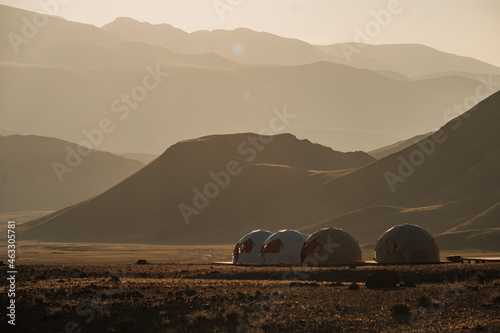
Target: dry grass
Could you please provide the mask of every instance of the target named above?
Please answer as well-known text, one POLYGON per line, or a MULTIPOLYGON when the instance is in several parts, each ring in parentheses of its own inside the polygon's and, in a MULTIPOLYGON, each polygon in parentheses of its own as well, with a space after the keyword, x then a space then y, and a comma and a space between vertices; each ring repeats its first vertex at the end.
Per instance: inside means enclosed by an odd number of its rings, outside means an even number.
MULTIPOLYGON (((238 329, 256 332, 351 331, 377 331, 392 332, 425 330, 429 332, 449 331, 484 332, 500 331, 498 316, 500 309, 500 264, 457 264, 414 266, 388 266, 384 268, 398 272, 403 282, 395 288, 379 290, 368 290, 364 284, 365 278, 379 268, 369 266, 352 269, 348 267, 303 269, 299 271, 283 267, 242 267, 192 264, 112 265, 54 265, 20 266, 17 299, 19 317, 17 324, 18 331, 56 332, 63 331, 68 323, 73 322, 84 332, 233 332, 238 329), (360 289, 351 290, 352 283, 356 283, 360 289), (291 283, 294 277, 299 283, 291 283)), ((6 282, 0 281, 1 304, 6 302, 6 282)), ((0 331, 4 331, 7 326, 3 307, 0 311, 0 331)))
MULTIPOLYGON (((30 241, 18 240, 17 262, 24 264, 121 264, 135 263, 139 258, 146 258, 149 263, 162 263, 166 262, 179 263, 207 263, 221 261, 231 261, 232 251, 235 244, 225 245, 160 245, 126 244, 86 243, 71 243, 49 242, 30 241)), ((0 253, 0 260, 6 261, 6 254, 0 253)))
MULTIPOLYGON (((145 259, 150 263, 200 263, 227 262, 231 261, 234 244, 218 245, 162 245, 128 244, 92 243, 74 243, 27 241, 21 238, 17 241, 17 263, 22 264, 69 264, 129 264, 134 263, 139 259, 145 259)), ((464 250, 459 252, 463 256, 476 256, 485 257, 492 256, 499 257, 500 253, 474 250, 464 250)), ((362 246, 363 260, 373 260, 374 244, 362 246)), ((441 257, 444 261, 447 255, 456 255, 457 251, 441 251, 441 257)), ((0 260, 7 261, 6 253, 0 253, 0 260)), ((5 232, 0 234, 0 239, 6 236, 5 232)))

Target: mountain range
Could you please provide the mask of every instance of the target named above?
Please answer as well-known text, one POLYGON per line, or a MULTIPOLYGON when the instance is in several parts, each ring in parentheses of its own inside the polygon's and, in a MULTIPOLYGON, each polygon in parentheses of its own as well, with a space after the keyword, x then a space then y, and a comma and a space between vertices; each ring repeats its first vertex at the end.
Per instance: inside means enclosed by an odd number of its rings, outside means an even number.
POLYGON ((99 194, 141 169, 145 165, 138 161, 117 156, 106 152, 84 149, 76 144, 53 138, 29 135, 0 136, 0 212, 48 210, 58 210, 74 204, 99 194))
MULTIPOLYGON (((47 16, 47 24, 36 29, 37 33, 24 44, 5 37, 0 43, 0 97, 2 112, 0 119, 2 126, 21 133, 55 137, 72 142, 79 142, 86 137, 81 132, 94 130, 103 118, 112 119, 117 129, 95 148, 120 154, 133 152, 159 154, 167 147, 181 140, 218 133, 258 132, 268 124, 273 109, 286 107, 298 116, 285 131, 341 151, 371 151, 404 139, 437 129, 450 119, 445 114, 459 104, 461 113, 500 88, 500 69, 471 58, 457 56, 424 46, 413 44, 364 46, 358 56, 348 60, 341 52, 342 47, 354 47, 348 43, 325 46, 312 45, 302 41, 247 29, 186 32, 166 24, 155 25, 122 17, 100 28, 47 16), (139 88, 152 69, 166 74, 164 80, 128 111, 127 117, 116 110, 124 104, 112 104, 139 88)), ((34 13, 0 5, 1 22, 0 34, 21 37, 34 17, 34 13)))
POLYGON ((376 161, 366 153, 340 153, 287 134, 261 138, 253 134, 219 135, 184 141, 170 147, 157 159, 129 178, 97 197, 29 223, 23 237, 49 241, 59 240, 94 242, 211 243, 230 242, 246 232, 258 228, 272 229, 296 228, 309 233, 326 226, 342 227, 362 243, 374 242, 383 231, 401 222, 416 223, 455 247, 499 250, 497 239, 500 234, 497 215, 500 198, 500 117, 497 111, 500 104, 500 93, 496 93, 463 115, 453 119, 435 133, 400 151, 376 161))
POLYGON ((364 244, 372 243, 387 227, 404 222, 419 224, 434 234, 442 247, 449 249, 469 248, 499 251, 499 142, 500 68, 475 59, 447 53, 419 44, 373 45, 350 43, 317 46, 303 41, 246 29, 187 32, 167 24, 156 25, 121 17, 101 28, 0 5, 0 45, 0 136, 0 212, 57 211, 22 225, 24 239, 51 241, 169 244, 231 243, 249 230, 293 228, 309 233, 326 226, 342 227, 364 244))

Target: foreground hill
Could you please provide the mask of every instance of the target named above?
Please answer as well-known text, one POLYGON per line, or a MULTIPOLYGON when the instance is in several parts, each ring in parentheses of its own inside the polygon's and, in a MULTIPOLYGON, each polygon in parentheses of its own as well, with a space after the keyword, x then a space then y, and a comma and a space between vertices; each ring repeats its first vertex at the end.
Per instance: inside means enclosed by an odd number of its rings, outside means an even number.
POLYGON ((347 183, 359 185, 350 189, 354 190, 369 187, 372 191, 363 191, 362 197, 370 198, 374 202, 392 202, 405 205, 440 204, 448 201, 461 199, 496 190, 500 188, 500 157, 498 153, 500 148, 500 115, 497 111, 500 104, 500 93, 496 93, 482 102, 476 107, 449 122, 433 135, 403 150, 398 154, 391 155, 344 177, 335 180, 325 186, 325 190, 338 189, 347 183))
MULTIPOLYGON (((308 186, 312 176, 325 170, 355 168, 374 161, 367 153, 341 153, 305 140, 299 140, 288 134, 260 138, 250 133, 246 134, 212 136, 181 142, 172 146, 162 155, 133 176, 99 196, 31 223, 35 227, 25 233, 25 237, 58 240, 63 238, 78 241, 120 241, 162 243, 194 234, 199 236, 208 231, 227 229, 216 238, 226 238, 229 233, 235 235, 242 228, 252 227, 252 221, 281 201, 286 193, 308 186), (179 207, 182 203, 190 211, 196 209, 198 213, 182 213, 179 207)), ((279 222, 269 221, 272 226, 279 222)))
MULTIPOLYGON (((138 173, 101 195, 81 204, 29 223, 24 237, 29 239, 102 242, 195 243, 231 242, 244 232, 257 228, 277 229, 310 227, 307 232, 328 225, 342 227, 362 242, 373 242, 385 230, 394 224, 407 222, 420 224, 435 234, 450 232, 467 221, 476 221, 481 228, 498 228, 497 205, 500 200, 500 116, 497 111, 500 104, 500 93, 496 93, 460 117, 454 119, 433 135, 397 153, 373 162, 364 153, 342 154, 296 139, 290 135, 278 136, 260 152, 250 144, 250 135, 215 136, 182 142, 169 148, 165 153, 138 173), (228 180, 220 175, 221 170, 237 170, 237 174, 228 180), (219 183, 228 183, 218 190, 208 183, 218 182, 211 173, 215 173, 219 183), (353 159, 348 163, 337 164, 345 158, 353 159)), ((462 247, 497 249, 497 243, 483 244, 479 241, 462 247)), ((477 230, 476 222, 471 222, 470 230, 477 230)), ((455 245, 461 238, 455 237, 455 245)))
POLYGON ((0 136, 0 212, 14 211, 55 210, 71 205, 98 194, 121 181, 143 167, 142 163, 104 152, 94 150, 86 156, 80 155, 81 148, 75 144, 61 140, 47 137, 15 135, 11 136, 0 136))
MULTIPOLYGON (((497 111, 500 104, 500 93, 496 93, 462 116, 451 121, 436 133, 405 149, 341 177, 336 177, 321 187, 321 194, 314 199, 323 198, 322 205, 333 202, 344 211, 344 216, 338 215, 332 220, 326 220, 314 227, 333 224, 347 228, 366 240, 370 230, 379 231, 396 223, 407 222, 416 223, 425 227, 435 234, 464 230, 468 230, 473 233, 479 232, 478 237, 467 236, 468 241, 462 240, 462 248, 499 248, 498 242, 491 235, 497 234, 500 223, 497 218, 498 203, 500 198, 500 116, 497 111)), ((458 241, 461 235, 456 235, 453 240, 458 241)))

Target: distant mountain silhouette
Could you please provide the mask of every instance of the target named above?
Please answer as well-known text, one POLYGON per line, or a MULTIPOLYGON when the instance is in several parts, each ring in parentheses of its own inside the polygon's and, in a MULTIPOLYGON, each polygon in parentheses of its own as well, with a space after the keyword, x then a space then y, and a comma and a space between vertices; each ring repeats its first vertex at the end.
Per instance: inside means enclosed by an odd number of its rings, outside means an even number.
POLYGON ((103 26, 102 29, 133 40, 161 46, 172 51, 187 54, 197 54, 213 52, 223 57, 240 63, 251 64, 269 65, 273 64, 280 65, 290 65, 305 64, 330 59, 335 59, 335 57, 322 52, 312 45, 296 39, 286 38, 267 33, 261 33, 245 28, 240 28, 230 31, 223 30, 203 31, 188 33, 167 24, 152 25, 146 22, 141 22, 128 18, 119 18, 114 21, 103 26))
POLYGON ((0 211, 56 210, 75 204, 90 197, 97 195, 131 175, 143 167, 143 163, 100 151, 93 151, 86 156, 81 155, 76 144, 53 138, 34 136, 13 135, 11 136, 0 136, 0 211))
POLYGON ((2 136, 6 136, 10 135, 19 134, 21 134, 14 130, 13 129, 7 128, 0 126, 0 135, 2 136))
MULTIPOLYGON (((455 104, 463 104, 481 84, 476 73, 459 71, 466 70, 492 74, 498 69, 470 58, 458 57, 419 45, 382 45, 363 49, 362 55, 374 54, 369 60, 375 70, 360 69, 350 66, 343 55, 328 54, 339 47, 318 47, 302 41, 246 29, 185 32, 167 24, 157 25, 121 18, 101 28, 50 16, 48 23, 27 44, 21 43, 17 54, 7 37, 0 42, 0 99, 2 107, 1 125, 22 133, 59 137, 78 142, 83 130, 89 130, 104 117, 111 119, 116 126, 112 139, 105 140, 100 149, 116 152, 140 152, 157 154, 179 140, 216 133, 258 132, 268 121, 273 108, 285 106, 299 115, 286 131, 341 151, 371 150, 390 145, 398 140, 434 130, 445 124, 444 114, 455 104), (140 89, 148 68, 171 74, 156 89, 147 92, 147 97, 132 108, 115 101, 130 94, 132 89, 140 89), (413 80, 396 71, 392 65, 416 69, 433 77, 413 80), (413 53, 425 55, 426 62, 421 62, 413 53), (126 110, 129 116, 122 122, 123 113, 116 109, 126 110), (445 76, 435 74, 439 71, 450 70, 445 76)), ((0 30, 6 36, 10 33, 22 34, 22 17, 31 18, 34 13, 0 5, 0 12, 4 18, 0 30)), ((480 100, 500 89, 498 86, 481 88, 480 100)))
POLYGON ((3 5, 0 5, 0 15, 2 18, 2 23, 0 26, 0 34, 5 37, 0 40, 0 61, 17 61, 30 62, 34 59, 36 59, 48 49, 62 43, 71 43, 75 42, 88 43, 103 47, 112 47, 128 40, 128 38, 106 31, 89 24, 84 24, 67 21, 61 18, 55 16, 39 15, 47 19, 46 23, 40 27, 36 26, 33 19, 35 13, 3 5), (30 34, 23 33, 24 29, 30 34))
MULTIPOLYGON (((110 118, 116 125, 112 140, 105 140, 101 149, 117 152, 132 151, 154 153, 167 146, 186 137, 196 137, 204 134, 237 132, 242 128, 258 131, 269 121, 273 108, 286 106, 298 115, 287 131, 341 151, 371 150, 394 143, 399 138, 428 132, 444 123, 443 114, 456 103, 463 103, 465 90, 457 85, 455 93, 444 94, 415 87, 374 72, 326 62, 290 67, 262 67, 242 68, 230 71, 209 69, 191 64, 172 67, 163 64, 160 71, 171 74, 134 109, 129 109, 130 116, 124 121, 118 118, 123 114, 114 112, 110 104, 124 94, 128 94, 148 73, 145 67, 114 68, 114 56, 109 59, 110 67, 76 69, 18 64, 0 64, 0 76, 5 84, 0 92, 2 107, 2 125, 26 133, 67 138, 76 142, 80 140, 82 129, 95 127, 102 117, 110 118), (23 85, 10 85, 13 80, 23 81, 23 85)), ((82 62, 91 62, 90 56, 82 62)), ((112 55, 115 51, 104 49, 112 55)))
POLYGON ((158 157, 159 155, 154 154, 140 153, 126 153, 124 154, 119 154, 119 156, 125 157, 125 158, 139 161, 145 164, 147 164, 149 163, 158 157))
POLYGON ((500 80, 496 81, 491 81, 488 75, 480 75, 478 74, 475 79, 465 77, 458 75, 443 76, 432 78, 407 81, 407 84, 426 91, 448 96, 454 96, 458 98, 463 98, 463 96, 474 95, 476 89, 483 84, 477 79, 483 76, 483 79, 492 82, 491 86, 496 89, 500 89, 500 80))
POLYGON ((432 132, 420 135, 419 135, 406 140, 402 140, 395 143, 391 145, 384 147, 368 152, 371 156, 377 159, 381 159, 382 158, 398 152, 418 142, 434 133, 435 132, 432 132))
POLYGON ((205 41, 182 30, 174 27, 168 24, 162 24, 154 25, 146 22, 142 22, 126 17, 120 17, 102 27, 102 30, 110 32, 117 35, 124 36, 129 40, 142 42, 163 47, 169 50, 185 54, 199 54, 211 52, 205 41))
POLYGON ((462 72, 479 73, 500 74, 500 68, 484 62, 468 57, 460 56, 440 51, 430 47, 418 44, 397 44, 371 45, 355 43, 341 43, 325 46, 317 46, 319 50, 336 57, 343 59, 352 66, 375 70, 388 70, 395 71, 410 77, 413 77, 435 73, 457 71, 462 72))
POLYGON ((253 65, 271 65, 290 66, 311 63, 321 61, 326 61, 374 70, 383 70, 397 72, 410 77, 455 71, 475 73, 486 73, 500 75, 500 68, 484 62, 468 57, 459 56, 419 44, 401 44, 371 45, 355 43, 344 43, 322 46, 316 46, 300 40, 278 36, 270 33, 258 32, 245 28, 230 30, 197 31, 192 33, 188 33, 167 24, 152 25, 146 22, 141 22, 128 18, 119 18, 114 21, 103 26, 103 29, 132 40, 139 41, 161 46, 173 51, 188 54, 196 54, 212 52, 237 62, 253 65))
POLYGON ((181 66, 190 66, 194 65, 204 67, 213 68, 228 69, 241 67, 241 65, 224 58, 212 52, 208 53, 191 55, 182 54, 170 51, 162 47, 141 42, 127 42, 119 45, 114 48, 116 50, 121 51, 121 54, 128 54, 132 55, 145 56, 149 58, 151 62, 162 62, 166 64, 181 66), (173 63, 170 61, 177 61, 177 63, 173 63))

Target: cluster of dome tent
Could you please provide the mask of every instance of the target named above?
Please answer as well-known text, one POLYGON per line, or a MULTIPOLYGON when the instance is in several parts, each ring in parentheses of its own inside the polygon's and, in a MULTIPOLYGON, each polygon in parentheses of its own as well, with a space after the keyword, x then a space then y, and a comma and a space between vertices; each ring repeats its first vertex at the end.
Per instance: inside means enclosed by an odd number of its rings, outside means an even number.
MULTIPOLYGON (((308 236, 295 230, 281 230, 275 233, 265 230, 255 230, 244 236, 238 241, 233 252, 233 264, 239 264, 261 265, 300 264, 314 266, 339 265, 347 265, 353 263, 358 263, 362 261, 362 253, 358 241, 349 234, 340 229, 330 227, 319 230, 308 236)), ((383 233, 377 242, 375 249, 375 261, 379 263, 395 264, 436 263, 440 261, 439 249, 434 239, 428 231, 415 225, 405 224, 395 226, 383 233)))

